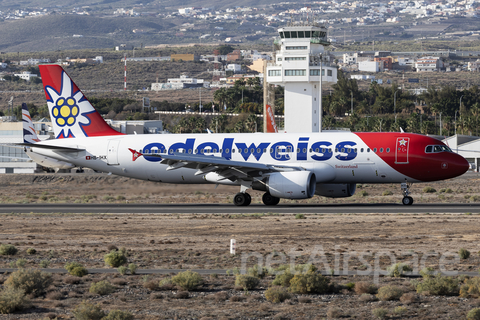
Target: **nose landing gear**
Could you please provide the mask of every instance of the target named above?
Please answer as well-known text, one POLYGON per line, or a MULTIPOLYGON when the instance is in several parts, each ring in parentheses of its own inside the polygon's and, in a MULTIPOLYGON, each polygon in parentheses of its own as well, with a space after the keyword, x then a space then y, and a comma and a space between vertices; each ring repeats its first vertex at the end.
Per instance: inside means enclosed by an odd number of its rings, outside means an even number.
POLYGON ((401 183, 401 189, 404 196, 402 200, 402 203, 405 205, 412 205, 414 201, 412 197, 408 195, 411 193, 410 192, 409 189, 411 186, 411 184, 406 183, 408 182, 405 182, 401 183))

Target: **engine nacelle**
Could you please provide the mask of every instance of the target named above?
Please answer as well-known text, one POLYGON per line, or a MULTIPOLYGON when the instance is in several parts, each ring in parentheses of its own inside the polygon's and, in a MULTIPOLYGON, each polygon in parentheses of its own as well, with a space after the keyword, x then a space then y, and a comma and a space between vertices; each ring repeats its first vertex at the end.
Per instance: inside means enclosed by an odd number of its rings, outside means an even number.
POLYGON ((269 192, 273 196, 278 198, 297 199, 304 199, 314 197, 316 186, 316 181, 315 174, 310 171, 294 171, 292 172, 276 172, 269 175, 260 181, 257 181, 252 184, 252 189, 269 192))
POLYGON ((317 185, 315 194, 326 197, 337 198, 346 197, 350 197, 354 195, 356 190, 356 184, 354 183, 351 183, 347 184, 319 184, 317 185))

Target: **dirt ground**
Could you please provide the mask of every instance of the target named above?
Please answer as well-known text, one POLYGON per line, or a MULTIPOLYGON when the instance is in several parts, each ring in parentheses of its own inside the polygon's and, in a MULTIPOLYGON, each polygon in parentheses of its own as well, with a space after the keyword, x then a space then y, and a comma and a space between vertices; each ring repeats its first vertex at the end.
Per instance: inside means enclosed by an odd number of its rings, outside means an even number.
MULTIPOLYGON (((128 263, 135 263, 140 269, 227 269, 230 275, 203 275, 204 284, 200 289, 184 294, 175 288, 163 289, 147 284, 156 283, 170 275, 91 274, 79 279, 57 273, 47 292, 31 299, 31 307, 9 315, 0 315, 0 319, 42 319, 46 318, 73 319, 72 310, 83 301, 99 304, 104 311, 119 309, 131 312, 138 319, 329 319, 337 318, 374 319, 373 310, 385 308, 390 319, 465 319, 468 311, 480 306, 479 299, 417 294, 410 278, 396 278, 383 275, 386 268, 396 262, 403 262, 418 270, 425 266, 438 270, 478 272, 480 262, 480 215, 476 212, 461 214, 307 214, 303 216, 279 215, 273 209, 271 214, 202 214, 182 215, 160 214, 151 215, 75 214, 9 214, 0 216, 0 244, 12 244, 20 250, 15 256, 0 256, 0 268, 8 268, 21 258, 26 260, 25 268, 38 268, 41 260, 47 260, 50 268, 63 268, 66 262, 76 261, 88 268, 107 268, 103 258, 113 246, 127 248, 128 263), (274 275, 266 275, 255 290, 245 291, 235 287, 235 273, 242 268, 242 261, 247 268, 257 264, 274 267, 288 263, 298 264, 312 263, 327 275, 337 288, 327 294, 295 294, 283 303, 270 303, 265 298, 265 291, 274 279, 274 275), (347 283, 374 282, 380 287, 388 284, 398 286, 410 299, 383 301, 348 290, 347 283), (90 284, 105 279, 115 285, 115 291, 107 296, 89 293, 90 284), (459 259, 457 253, 463 247, 471 252, 469 259, 459 259), (237 251, 234 256, 229 253, 230 239, 237 239, 237 251), (382 270, 378 275, 359 275, 357 271, 382 270), (27 254, 27 248, 36 248, 36 254, 27 254), (357 275, 342 275, 343 271, 357 272, 357 275)), ((217 188, 209 185, 189 186, 160 184, 98 174, 79 174, 0 175, 0 186, 2 203, 78 203, 126 202, 133 203, 230 203, 237 188, 217 188)), ((480 201, 478 175, 471 173, 459 178, 441 182, 414 185, 413 195, 417 203, 439 202, 450 203, 480 201), (435 188, 436 192, 424 192, 425 187, 435 188)), ((322 203, 367 202, 399 202, 401 198, 398 185, 362 185, 357 189, 358 195, 345 199, 325 199, 317 197, 307 201, 322 203)), ((260 202, 261 193, 252 192, 254 202, 260 202)), ((0 275, 0 285, 10 275, 0 275)))

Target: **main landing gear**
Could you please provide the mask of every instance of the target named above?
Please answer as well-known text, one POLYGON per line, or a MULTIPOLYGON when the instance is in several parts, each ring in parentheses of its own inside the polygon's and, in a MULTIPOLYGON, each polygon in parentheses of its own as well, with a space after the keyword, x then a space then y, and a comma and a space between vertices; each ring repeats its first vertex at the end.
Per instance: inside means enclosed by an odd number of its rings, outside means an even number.
MULTIPOLYGON (((235 195, 234 199, 234 204, 237 206, 246 206, 250 205, 251 201, 251 197, 248 193, 244 192, 240 192, 235 195)), ((274 206, 278 204, 280 200, 280 198, 272 196, 267 191, 262 197, 262 202, 267 206, 274 206)))
POLYGON ((401 189, 404 196, 402 200, 402 203, 405 205, 412 205, 414 201, 412 197, 408 195, 410 194, 409 188, 411 187, 411 183, 410 185, 406 182, 402 183, 401 184, 401 189))
POLYGON ((251 197, 248 193, 244 192, 238 192, 234 197, 234 204, 237 206, 246 206, 250 205, 251 201, 251 197))

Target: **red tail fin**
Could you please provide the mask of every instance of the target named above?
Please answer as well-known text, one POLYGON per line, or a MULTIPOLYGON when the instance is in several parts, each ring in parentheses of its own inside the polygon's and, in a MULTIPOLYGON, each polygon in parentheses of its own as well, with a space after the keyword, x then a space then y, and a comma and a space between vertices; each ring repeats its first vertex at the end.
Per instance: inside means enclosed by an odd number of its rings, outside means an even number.
POLYGON ((278 131, 275 121, 275 120, 272 108, 271 106, 267 104, 266 106, 267 126, 267 133, 277 133, 278 131))
POLYGON ((82 93, 77 86, 59 65, 39 65, 40 71, 54 131, 56 138, 87 137, 100 136, 123 135, 111 128, 104 120, 82 93))

